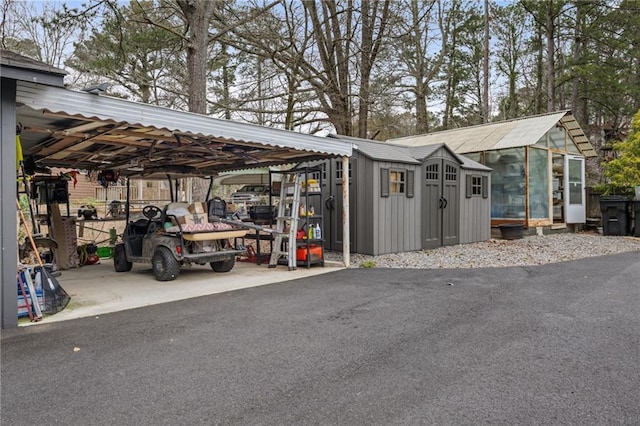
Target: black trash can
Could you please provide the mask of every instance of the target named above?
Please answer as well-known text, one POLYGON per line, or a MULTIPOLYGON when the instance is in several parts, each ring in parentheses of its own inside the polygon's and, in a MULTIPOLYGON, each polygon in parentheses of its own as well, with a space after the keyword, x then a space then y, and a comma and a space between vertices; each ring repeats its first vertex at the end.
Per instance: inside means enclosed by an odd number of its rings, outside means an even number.
POLYGON ((634 231, 633 236, 636 237, 640 237, 640 200, 635 200, 634 202, 633 200, 634 210, 634 226, 633 224, 634 231))
POLYGON ((600 199, 600 208, 602 215, 603 236, 624 236, 630 234, 630 215, 629 213, 630 201, 627 197, 621 196, 602 196, 600 199))

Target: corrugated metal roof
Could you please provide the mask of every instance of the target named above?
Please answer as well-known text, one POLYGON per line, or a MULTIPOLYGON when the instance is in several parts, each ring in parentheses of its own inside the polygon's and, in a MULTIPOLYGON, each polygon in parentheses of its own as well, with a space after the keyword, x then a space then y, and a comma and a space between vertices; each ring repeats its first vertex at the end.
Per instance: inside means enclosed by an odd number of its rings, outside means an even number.
POLYGON ((94 119, 107 122, 124 123, 136 126, 147 127, 174 132, 213 137, 228 141, 257 143, 268 146, 288 148, 340 156, 351 156, 351 144, 305 134, 215 118, 131 101, 24 82, 18 82, 16 101, 35 110, 44 110, 54 113, 63 113, 67 115, 94 119))
POLYGON ((596 156, 595 151, 570 111, 561 111, 537 116, 443 131, 428 134, 392 139, 387 142, 407 146, 422 146, 443 143, 447 144, 453 151, 461 154, 534 145, 545 133, 559 122, 563 124, 574 140, 585 157, 596 156))

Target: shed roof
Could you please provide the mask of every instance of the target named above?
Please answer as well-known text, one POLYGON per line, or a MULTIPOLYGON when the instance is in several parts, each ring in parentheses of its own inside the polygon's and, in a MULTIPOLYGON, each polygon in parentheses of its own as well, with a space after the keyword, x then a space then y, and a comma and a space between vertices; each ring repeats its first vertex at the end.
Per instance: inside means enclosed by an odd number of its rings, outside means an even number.
POLYGON ((432 156, 436 152, 441 149, 445 149, 458 159, 463 169, 465 169, 490 172, 492 169, 463 155, 458 154, 445 144, 435 144, 431 145, 412 147, 406 147, 413 157, 422 161, 432 156))
POLYGON ((0 49, 0 74, 2 77, 21 81, 28 81, 35 82, 62 87, 64 84, 64 77, 68 72, 50 65, 16 53, 8 50, 0 49))
POLYGON ((16 53, 5 49, 0 49, 0 64, 17 68, 35 70, 48 73, 62 75, 67 75, 66 71, 52 66, 45 63, 16 53))
POLYGON ((460 162, 462 168, 483 171, 491 171, 492 169, 482 164, 456 153, 449 147, 443 143, 421 146, 405 146, 358 138, 339 135, 330 135, 330 137, 344 139, 355 143, 354 149, 360 152, 373 160, 403 163, 408 164, 420 164, 441 149, 445 149, 460 162))
POLYGON ((444 131, 421 135, 392 139, 388 140, 389 143, 407 146, 421 146, 445 143, 457 153, 461 154, 534 145, 547 131, 559 123, 563 125, 571 136, 582 154, 587 157, 595 157, 596 153, 593 147, 570 111, 566 110, 552 113, 517 119, 444 131))
POLYGON ((411 156, 411 153, 404 147, 382 142, 359 138, 340 135, 329 135, 331 138, 349 141, 355 144, 354 148, 366 156, 374 160, 395 162, 411 164, 419 164, 420 162, 411 156))
POLYGON ((221 171, 288 164, 336 156, 351 156, 353 144, 340 140, 330 139, 289 131, 242 123, 94 94, 27 82, 18 81, 16 94, 17 120, 24 126, 21 136, 25 157, 32 156, 36 162, 46 166, 94 170, 109 168, 119 170, 122 175, 141 174, 142 169, 147 173, 171 170, 188 172, 195 174, 214 175, 221 171))

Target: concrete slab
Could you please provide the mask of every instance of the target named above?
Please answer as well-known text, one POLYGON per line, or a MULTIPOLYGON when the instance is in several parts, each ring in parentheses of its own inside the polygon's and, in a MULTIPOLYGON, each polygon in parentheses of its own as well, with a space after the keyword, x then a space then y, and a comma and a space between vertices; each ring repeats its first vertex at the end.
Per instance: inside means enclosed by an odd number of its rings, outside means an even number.
POLYGON ((115 273, 111 259, 102 259, 101 263, 63 271, 58 281, 63 288, 71 297, 71 301, 65 309, 55 315, 46 315, 41 322, 34 323, 24 320, 19 321, 19 326, 40 324, 93 316, 173 301, 208 295, 313 276, 343 269, 342 263, 325 262, 325 266, 314 266, 310 268, 299 268, 290 272, 286 266, 270 268, 265 264, 259 266, 254 263, 237 262, 232 270, 226 273, 214 273, 208 265, 183 268, 178 278, 169 282, 155 281, 150 266, 134 264, 132 271, 123 273, 115 273))

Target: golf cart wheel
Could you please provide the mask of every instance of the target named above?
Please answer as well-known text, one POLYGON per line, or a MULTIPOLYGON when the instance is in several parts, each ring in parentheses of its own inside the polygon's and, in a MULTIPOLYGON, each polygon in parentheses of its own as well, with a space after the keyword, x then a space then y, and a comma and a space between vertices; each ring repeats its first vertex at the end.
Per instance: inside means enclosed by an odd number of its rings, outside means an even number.
POLYGON ((179 275, 180 269, 180 265, 168 248, 164 247, 158 247, 155 252, 152 259, 152 270, 157 281, 170 281, 175 279, 179 275))
POLYGON ((211 262, 210 263, 211 268, 216 272, 228 272, 234 267, 235 261, 235 257, 232 257, 229 259, 221 261, 211 262))
POLYGON ((132 268, 132 262, 128 262, 126 258, 126 253, 125 248, 123 244, 119 244, 115 246, 114 251, 113 260, 114 264, 114 268, 116 272, 129 272, 132 268))

